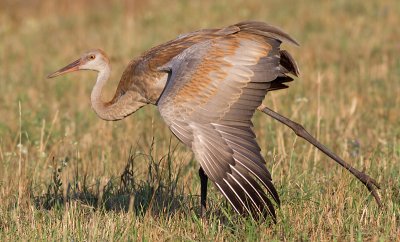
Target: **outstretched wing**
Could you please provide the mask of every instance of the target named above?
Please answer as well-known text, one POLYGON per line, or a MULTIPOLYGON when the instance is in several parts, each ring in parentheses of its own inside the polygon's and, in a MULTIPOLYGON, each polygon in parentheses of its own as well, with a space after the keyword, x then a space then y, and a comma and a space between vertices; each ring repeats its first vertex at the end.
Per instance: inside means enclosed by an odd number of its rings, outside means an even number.
POLYGON ((275 217, 274 207, 262 187, 266 189, 275 202, 279 204, 279 197, 271 181, 271 176, 265 165, 265 161, 262 156, 253 131, 251 119, 256 109, 262 102, 267 91, 288 87, 282 83, 293 80, 284 74, 289 70, 280 64, 281 56, 290 62, 290 55, 279 50, 280 40, 274 36, 279 35, 280 31, 269 26, 269 30, 277 30, 267 33, 265 29, 255 27, 251 24, 240 31, 200 43, 190 47, 174 58, 160 69, 169 72, 167 84, 158 102, 158 106, 161 114, 173 133, 184 143, 193 149, 196 157, 206 174, 210 179, 223 194, 238 213, 247 213, 257 217, 261 214, 265 215, 269 214, 275 217))

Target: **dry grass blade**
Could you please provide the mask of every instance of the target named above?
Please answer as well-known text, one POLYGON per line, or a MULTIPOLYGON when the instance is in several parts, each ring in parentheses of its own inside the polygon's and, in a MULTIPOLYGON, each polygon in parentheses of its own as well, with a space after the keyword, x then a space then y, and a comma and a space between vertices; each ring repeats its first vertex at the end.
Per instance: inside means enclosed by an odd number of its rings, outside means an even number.
POLYGON ((379 207, 382 208, 382 203, 379 195, 377 191, 380 187, 378 183, 372 178, 363 172, 358 171, 349 164, 342 159, 323 145, 308 132, 305 130, 303 126, 277 113, 265 106, 260 106, 259 110, 275 119, 284 124, 290 128, 294 131, 296 135, 306 140, 325 154, 334 160, 342 166, 349 171, 359 180, 365 185, 374 197, 379 207))
POLYGON ((398 241, 400 237, 400 125, 400 81, 399 39, 400 5, 398 0, 370 1, 290 1, 229 0, 213 1, 143 1, 93 0, 74 2, 63 0, 24 1, 2 0, 0 6, 0 241, 32 240, 59 241, 83 240, 96 241, 144 240, 243 241, 362 241, 398 241), (314 156, 314 147, 293 135, 290 130, 259 112, 253 117, 254 131, 282 202, 277 212, 277 224, 261 224, 238 216, 210 184, 205 219, 199 219, 200 182, 197 162, 190 151, 178 143, 163 122, 156 108, 147 106, 121 122, 106 122, 99 120, 91 109, 89 95, 95 76, 75 74, 55 80, 47 80, 45 75, 88 49, 101 48, 110 54, 113 71, 103 94, 108 99, 113 95, 121 74, 131 59, 154 46, 174 38, 180 34, 203 28, 217 28, 248 19, 260 20, 280 27, 301 43, 300 47, 284 46, 298 62, 302 75, 289 84, 290 88, 268 94, 263 103, 295 120, 312 133, 320 132, 318 140, 356 167, 368 170, 368 176, 362 178, 376 200, 380 197, 385 209, 378 209, 369 193, 346 170, 332 162, 322 162, 324 155, 314 156), (319 72, 321 77, 319 99, 316 78, 319 72), (383 185, 378 194, 376 180, 383 185), (317 109, 321 114, 319 124, 317 109))

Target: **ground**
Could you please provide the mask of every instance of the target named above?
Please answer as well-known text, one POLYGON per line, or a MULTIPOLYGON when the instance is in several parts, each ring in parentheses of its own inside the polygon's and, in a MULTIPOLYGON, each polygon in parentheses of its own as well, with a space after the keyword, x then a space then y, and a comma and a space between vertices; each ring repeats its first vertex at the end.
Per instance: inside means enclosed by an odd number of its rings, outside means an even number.
POLYGON ((400 238, 400 80, 400 27, 400 4, 397 0, 375 1, 258 1, 254 0, 192 1, 140 1, 83 1, 72 4, 68 1, 18 1, 4 0, 0 5, 0 240, 197 240, 264 240, 373 240, 392 241, 400 238), (199 219, 199 191, 198 165, 191 152, 171 134, 154 106, 149 106, 120 122, 101 121, 90 108, 90 91, 95 79, 95 73, 83 72, 48 80, 46 75, 75 59, 88 49, 102 48, 109 54, 113 68, 112 79, 106 88, 106 97, 111 98, 124 68, 130 59, 151 47, 187 32, 202 28, 221 27, 248 19, 265 21, 282 28, 300 43, 300 47, 283 45, 297 60, 301 74, 287 89, 268 94, 264 104, 302 124, 322 142, 358 169, 363 170, 379 181, 383 207, 379 208, 364 186, 330 159, 299 138, 289 129, 259 112, 253 119, 255 132, 282 202, 277 211, 277 222, 258 222, 236 215, 217 190, 210 185, 209 208, 205 219, 199 219))

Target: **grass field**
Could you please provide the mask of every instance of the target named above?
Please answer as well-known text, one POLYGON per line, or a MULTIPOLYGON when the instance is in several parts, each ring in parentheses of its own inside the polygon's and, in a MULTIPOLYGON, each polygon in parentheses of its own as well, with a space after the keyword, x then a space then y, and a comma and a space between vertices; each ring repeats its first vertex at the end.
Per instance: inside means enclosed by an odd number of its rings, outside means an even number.
POLYGON ((227 240, 267 241, 274 240, 400 241, 400 27, 400 3, 396 0, 372 1, 258 1, 254 0, 192 1, 167 1, 156 0, 140 1, 80 1, 72 4, 68 1, 18 1, 6 0, 0 2, 0 241, 19 240, 141 240, 145 241, 184 240, 222 241, 227 240), (46 75, 80 56, 87 49, 102 48, 109 54, 113 67, 112 80, 107 87, 106 97, 111 98, 124 68, 130 59, 153 46, 173 38, 182 33, 202 28, 220 27, 247 19, 261 20, 281 27, 301 43, 301 48, 285 45, 300 65, 301 77, 292 82, 289 89, 268 94, 264 104, 302 124, 325 144, 357 168, 364 170, 379 181, 384 208, 380 209, 365 187, 347 172, 285 127, 265 115, 257 113, 254 118, 255 131, 283 204, 277 211, 277 223, 260 223, 237 216, 216 189, 210 185, 208 213, 205 220, 199 219, 199 191, 198 165, 193 156, 169 131, 154 106, 149 106, 120 122, 104 122, 90 108, 90 91, 95 79, 95 73, 76 73, 48 81, 46 75))

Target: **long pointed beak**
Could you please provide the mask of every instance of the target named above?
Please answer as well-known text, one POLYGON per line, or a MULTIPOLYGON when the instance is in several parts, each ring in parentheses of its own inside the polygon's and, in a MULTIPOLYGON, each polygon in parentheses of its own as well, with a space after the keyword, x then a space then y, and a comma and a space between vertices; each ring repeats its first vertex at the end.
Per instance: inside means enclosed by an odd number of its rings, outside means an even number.
POLYGON ((78 59, 73 62, 62 68, 53 73, 48 75, 47 78, 51 78, 64 74, 75 71, 78 71, 79 69, 80 63, 81 65, 81 61, 82 60, 78 59))

